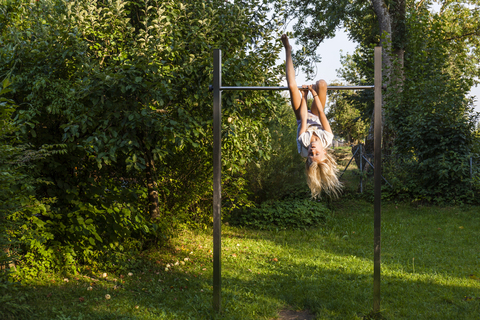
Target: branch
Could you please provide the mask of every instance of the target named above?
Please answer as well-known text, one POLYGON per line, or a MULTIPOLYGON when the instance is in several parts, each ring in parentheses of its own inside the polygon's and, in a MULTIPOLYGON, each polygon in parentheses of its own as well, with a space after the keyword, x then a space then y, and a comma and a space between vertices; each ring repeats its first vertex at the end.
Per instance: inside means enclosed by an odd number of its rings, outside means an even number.
POLYGON ((479 35, 480 34, 480 30, 475 30, 474 32, 468 33, 462 35, 449 38, 444 39, 448 41, 454 40, 463 39, 463 38, 475 35, 479 35))
POLYGON ((418 11, 420 7, 421 7, 425 0, 422 0, 417 4, 416 9, 418 11))

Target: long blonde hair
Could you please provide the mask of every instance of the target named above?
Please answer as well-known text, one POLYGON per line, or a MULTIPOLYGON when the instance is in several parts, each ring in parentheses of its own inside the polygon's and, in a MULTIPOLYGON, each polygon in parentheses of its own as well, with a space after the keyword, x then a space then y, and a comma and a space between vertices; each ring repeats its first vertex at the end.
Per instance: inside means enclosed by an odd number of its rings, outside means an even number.
POLYGON ((320 197, 322 189, 329 197, 335 198, 339 197, 343 184, 338 179, 337 175, 339 171, 337 168, 336 162, 332 155, 330 154, 331 150, 327 148, 324 161, 317 163, 308 158, 306 162, 306 169, 307 183, 311 191, 312 198, 320 197))

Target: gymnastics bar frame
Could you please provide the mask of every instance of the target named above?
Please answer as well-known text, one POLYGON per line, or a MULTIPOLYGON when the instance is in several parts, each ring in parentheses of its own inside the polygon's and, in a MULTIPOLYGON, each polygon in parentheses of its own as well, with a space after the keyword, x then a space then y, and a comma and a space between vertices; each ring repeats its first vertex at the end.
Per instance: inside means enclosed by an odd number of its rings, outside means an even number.
MULTIPOLYGON (((213 138, 214 142, 213 147, 213 307, 215 312, 219 313, 221 310, 221 120, 222 116, 221 107, 221 95, 223 90, 288 90, 288 87, 258 87, 242 86, 236 87, 222 86, 222 70, 221 49, 214 49, 213 56, 213 84, 209 88, 213 93, 213 138)), ((382 94, 382 47, 375 47, 374 56, 374 86, 327 86, 327 90, 351 90, 374 89, 374 161, 375 165, 374 170, 374 267, 373 312, 380 313, 380 275, 381 271, 380 266, 381 239, 380 235, 381 227, 381 148, 382 94)))

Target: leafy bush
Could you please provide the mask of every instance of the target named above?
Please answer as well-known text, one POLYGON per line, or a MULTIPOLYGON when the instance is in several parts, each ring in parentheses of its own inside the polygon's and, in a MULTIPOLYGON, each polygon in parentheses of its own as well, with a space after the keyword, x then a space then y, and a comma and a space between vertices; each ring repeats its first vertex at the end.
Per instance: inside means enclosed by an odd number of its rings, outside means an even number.
POLYGON ((20 229, 26 219, 16 220, 12 218, 15 212, 21 210, 27 206, 36 207, 30 196, 33 190, 33 181, 22 170, 28 157, 35 157, 37 152, 26 151, 24 146, 14 146, 19 143, 12 134, 16 128, 12 123, 11 115, 17 107, 13 101, 3 96, 10 91, 10 80, 6 77, 0 85, 0 319, 17 319, 24 318, 29 310, 25 303, 25 297, 18 293, 18 285, 12 281, 12 265, 16 263, 19 258, 19 248, 22 242, 14 237, 13 230, 20 229))
POLYGON ((262 203, 260 207, 248 208, 238 210, 233 212, 229 220, 230 224, 244 226, 259 229, 270 229, 281 228, 296 229, 314 226, 325 222, 330 215, 330 211, 322 203, 306 199, 302 200, 296 199, 295 200, 273 201, 273 200, 262 203))
POLYGON ((474 144, 472 150, 472 157, 471 155, 472 165, 471 171, 472 177, 472 186, 473 184, 475 190, 480 190, 480 127, 478 126, 477 125, 477 130, 475 131, 474 140, 474 144))
MULTIPOLYGON (((343 91, 334 91, 328 92, 328 111, 326 115, 330 122, 332 129, 336 136, 343 137, 347 142, 352 143, 358 141, 362 141, 368 133, 369 119, 362 119, 360 110, 358 105, 365 105, 369 103, 362 101, 367 93, 363 91, 352 91, 347 90, 343 91)), ((351 63, 351 56, 345 56, 343 63, 346 64, 351 63)), ((340 86, 347 85, 343 83, 331 83, 328 85, 340 86)), ((347 81, 353 81, 353 79, 347 79, 347 81)), ((370 103, 372 99, 371 96, 367 96, 370 98, 370 103)), ((346 77, 345 73, 343 76, 346 77)))
MULTIPOLYGON (((443 41, 444 35, 441 24, 434 19, 430 19, 427 11, 407 21, 408 29, 408 49, 405 54, 405 77, 402 93, 392 93, 386 107, 386 115, 390 128, 394 130, 394 157, 389 158, 395 162, 390 165, 389 179, 396 183, 397 192, 409 195, 412 199, 438 203, 451 202, 468 202, 474 199, 469 172, 469 162, 474 144, 474 126, 476 116, 473 112, 473 103, 466 96, 472 84, 472 80, 464 76, 462 68, 451 54, 448 42, 443 41), (418 19, 422 19, 424 24, 430 26, 428 34, 418 27, 418 19)), ((396 87, 391 86, 394 92, 396 87)))
POLYGON ((16 108, 18 107, 13 100, 4 97, 11 89, 11 81, 6 77, 1 83, 0 92, 0 271, 0 282, 11 280, 10 276, 11 266, 18 260, 21 248, 24 243, 17 235, 28 233, 31 228, 27 218, 21 212, 27 210, 33 212, 41 209, 44 206, 33 197, 35 180, 26 173, 26 169, 30 166, 32 161, 49 155, 50 151, 48 151, 46 146, 39 150, 31 150, 29 145, 23 144, 13 133, 19 128, 13 124, 12 115, 16 108))
MULTIPOLYGON (((35 197, 49 204, 17 214, 16 219, 23 221, 15 236, 22 240, 28 253, 24 262, 38 269, 74 265, 108 250, 123 252, 126 240, 134 246, 140 247, 150 241, 161 242, 181 223, 191 226, 207 225, 211 220, 212 192, 212 94, 207 90, 212 81, 212 48, 223 49, 223 82, 228 85, 277 85, 279 70, 275 66, 281 46, 275 25, 266 26, 268 5, 256 2, 239 5, 221 0, 205 1, 189 0, 185 1, 127 0, 112 1, 10 0, 0 7, 0 74, 9 74, 14 80, 9 97, 19 105, 13 116, 18 129, 16 135, 37 149, 44 145, 65 144, 66 153, 40 160, 27 172, 34 178, 35 197)), ((270 138, 265 121, 279 99, 276 92, 233 92, 224 95, 223 104, 223 135, 223 198, 233 206, 251 202, 246 196, 245 168, 249 163, 266 158, 270 148, 270 138)))
POLYGON ((0 269, 0 283, 7 278, 8 274, 2 270, 9 267, 15 257, 11 257, 10 250, 12 245, 12 241, 8 233, 15 226, 10 220, 10 214, 18 208, 25 195, 20 192, 13 192, 12 187, 16 186, 21 179, 21 175, 13 167, 9 160, 18 154, 18 150, 12 147, 7 138, 13 129, 10 118, 15 108, 13 101, 7 99, 2 96, 8 91, 9 80, 5 78, 0 89, 0 269))

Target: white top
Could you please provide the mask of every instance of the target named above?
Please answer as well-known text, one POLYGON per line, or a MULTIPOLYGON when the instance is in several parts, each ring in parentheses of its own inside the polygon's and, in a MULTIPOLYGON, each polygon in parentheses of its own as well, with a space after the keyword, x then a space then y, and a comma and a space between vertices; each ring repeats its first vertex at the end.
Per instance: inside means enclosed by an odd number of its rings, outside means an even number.
POLYGON ((312 136, 315 133, 319 137, 323 147, 326 148, 331 145, 334 135, 331 133, 324 130, 320 122, 319 118, 315 115, 308 111, 307 126, 307 130, 299 136, 298 135, 301 128, 301 121, 297 120, 298 127, 297 132, 297 147, 298 151, 302 157, 308 157, 308 147, 310 143, 312 136))

